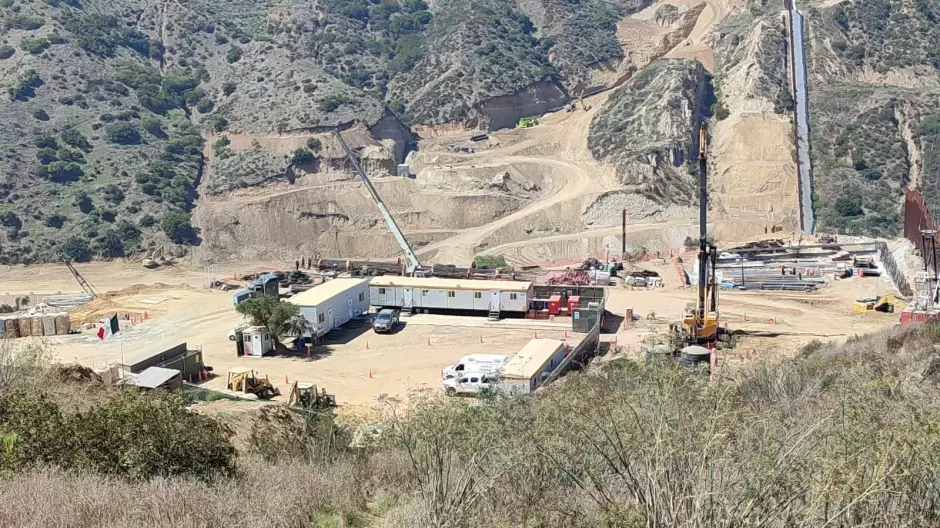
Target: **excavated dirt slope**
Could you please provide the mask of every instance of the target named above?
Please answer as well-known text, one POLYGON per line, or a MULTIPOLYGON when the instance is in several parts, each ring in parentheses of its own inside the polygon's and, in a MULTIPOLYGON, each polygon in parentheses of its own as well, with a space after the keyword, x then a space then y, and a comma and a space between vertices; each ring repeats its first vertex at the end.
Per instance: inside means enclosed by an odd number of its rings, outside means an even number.
MULTIPOLYGON (((424 263, 469 264, 476 254, 497 254, 517 263, 566 263, 621 250, 621 211, 628 210, 627 249, 667 250, 681 247, 686 237, 697 234, 696 208, 658 205, 628 190, 618 181, 615 169, 595 161, 587 147, 587 133, 590 123, 609 95, 605 93, 586 98, 574 111, 561 110, 543 117, 538 127, 493 132, 487 141, 470 142, 471 133, 447 126, 419 130, 424 138, 408 159, 414 178, 388 177, 389 171, 379 170, 375 185, 424 263)), ((204 240, 199 257, 226 261, 280 258, 292 259, 302 255, 393 258, 400 253, 373 203, 357 178, 334 161, 252 189, 203 196, 194 218, 204 240)), ((787 118, 774 113, 743 88, 722 93, 731 115, 714 126, 710 147, 711 229, 723 243, 763 234, 766 227, 781 223, 788 231, 796 222, 796 181, 789 150, 787 118)), ((715 25, 742 1, 724 0, 679 2, 675 19, 655 20, 663 1, 621 22, 621 39, 629 62, 619 68, 624 79, 657 56, 696 58, 713 71, 714 55, 708 41, 715 25), (640 50, 637 38, 647 35, 651 43, 640 50)), ((260 145, 282 156, 305 144, 307 135, 234 136, 228 148, 234 152, 260 145)), ((730 74, 724 86, 747 85, 750 65, 745 59, 730 74)), ((204 180, 211 186, 212 169, 204 180)))

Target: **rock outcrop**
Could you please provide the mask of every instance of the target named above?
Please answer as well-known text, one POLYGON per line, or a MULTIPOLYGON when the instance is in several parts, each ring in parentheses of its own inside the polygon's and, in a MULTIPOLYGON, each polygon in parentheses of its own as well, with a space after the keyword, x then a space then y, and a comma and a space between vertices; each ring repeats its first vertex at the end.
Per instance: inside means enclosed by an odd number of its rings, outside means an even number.
POLYGON ((591 123, 588 140, 588 145, 595 159, 614 165, 621 181, 624 185, 658 203, 669 204, 691 204, 696 198, 694 168, 691 173, 685 165, 695 159, 698 146, 698 126, 702 118, 702 109, 706 91, 706 73, 700 63, 683 59, 661 59, 651 64, 614 92, 591 123))

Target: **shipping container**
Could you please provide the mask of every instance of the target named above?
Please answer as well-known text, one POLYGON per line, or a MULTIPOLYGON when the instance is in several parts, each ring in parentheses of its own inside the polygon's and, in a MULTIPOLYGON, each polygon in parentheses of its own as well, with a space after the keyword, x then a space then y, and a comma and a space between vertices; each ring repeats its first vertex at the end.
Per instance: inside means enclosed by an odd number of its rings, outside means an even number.
POLYGON ((306 334, 302 337, 320 337, 330 331, 369 311, 369 283, 367 279, 345 278, 337 278, 325 282, 286 300, 300 307, 300 314, 314 326, 314 332, 306 334))

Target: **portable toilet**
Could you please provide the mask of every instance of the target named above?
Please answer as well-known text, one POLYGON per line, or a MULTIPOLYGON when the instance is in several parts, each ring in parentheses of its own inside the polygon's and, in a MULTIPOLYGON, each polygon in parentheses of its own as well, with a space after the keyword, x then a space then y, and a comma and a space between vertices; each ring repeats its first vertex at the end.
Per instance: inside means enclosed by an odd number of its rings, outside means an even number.
POLYGON ((580 296, 572 296, 568 298, 567 309, 569 315, 573 313, 575 309, 579 306, 580 300, 580 296))
POLYGON ((561 296, 556 294, 555 295, 551 295, 548 301, 548 311, 550 315, 559 315, 561 308, 561 296))
POLYGON ((244 356, 261 357, 274 350, 274 343, 270 334, 266 328, 261 326, 254 326, 244 329, 241 333, 242 350, 244 356))

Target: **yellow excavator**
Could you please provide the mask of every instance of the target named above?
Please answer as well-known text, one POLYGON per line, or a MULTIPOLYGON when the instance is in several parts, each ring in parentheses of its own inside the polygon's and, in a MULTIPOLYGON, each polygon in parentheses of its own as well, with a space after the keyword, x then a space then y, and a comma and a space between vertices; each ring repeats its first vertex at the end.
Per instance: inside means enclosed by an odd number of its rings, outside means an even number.
POLYGON ((870 311, 875 311, 887 313, 893 313, 898 310, 902 310, 908 305, 905 301, 898 299, 892 295, 884 295, 879 297, 865 298, 856 300, 853 304, 853 311, 862 313, 870 311))
POLYGON ((707 140, 706 126, 703 122, 700 129, 698 165, 699 173, 699 220, 700 226, 697 274, 698 286, 696 302, 686 306, 681 324, 671 325, 678 347, 683 348, 690 345, 698 345, 710 348, 719 338, 718 286, 715 273, 717 261, 717 247, 707 241, 707 160, 706 156, 707 140))

